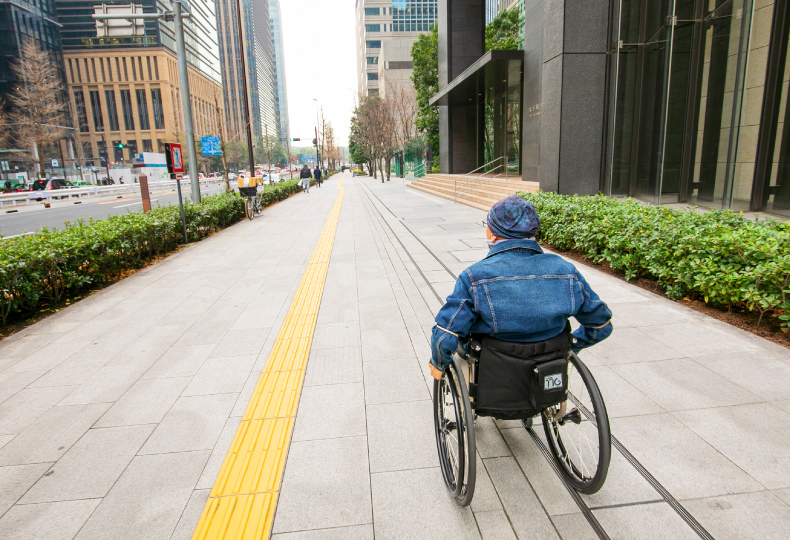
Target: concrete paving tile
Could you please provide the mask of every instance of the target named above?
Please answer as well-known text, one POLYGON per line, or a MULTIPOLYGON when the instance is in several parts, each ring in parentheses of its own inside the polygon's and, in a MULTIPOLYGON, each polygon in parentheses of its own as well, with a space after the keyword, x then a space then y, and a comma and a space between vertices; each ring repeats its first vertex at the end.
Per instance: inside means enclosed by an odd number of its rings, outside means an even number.
POLYGON ((768 491, 686 501, 682 503, 711 535, 719 540, 759 540, 786 537, 790 520, 790 507, 768 491))
POLYGON ((654 501, 661 499, 659 494, 613 446, 609 469, 605 484, 598 493, 591 495, 579 494, 589 507, 595 507, 654 501))
POLYGON ((392 403, 431 399, 422 374, 417 358, 403 358, 377 362, 364 362, 365 401, 369 404, 392 403))
POLYGON ((363 334, 370 330, 381 330, 386 331, 392 328, 401 327, 406 324, 405 315, 401 310, 397 301, 382 300, 374 314, 369 312, 373 311, 366 307, 360 319, 360 327, 363 334))
POLYGON ((500 510, 485 512, 475 512, 475 519, 483 540, 516 540, 516 536, 504 511, 500 510))
POLYGON ((675 417, 714 448, 766 487, 770 489, 786 488, 790 487, 790 455, 787 451, 790 446, 790 413, 773 409, 770 413, 770 427, 757 419, 766 412, 766 404, 753 404, 675 413, 675 417))
POLYGON ((109 404, 90 404, 88 405, 64 406, 53 407, 39 418, 0 450, 0 465, 11 465, 57 461, 74 443, 82 437, 85 433, 108 408, 109 404))
POLYGON ((96 354, 89 349, 90 352, 82 352, 82 350, 74 354, 54 368, 30 384, 30 387, 61 386, 73 385, 77 386, 83 383, 111 360, 112 355, 96 354))
MULTIPOLYGON (((588 366, 603 396, 608 416, 612 418, 626 416, 633 416, 666 412, 663 408, 617 373, 614 369, 622 366, 592 366, 588 366)), ((589 353, 583 357, 585 364, 592 357, 589 353)), ((645 364, 635 364, 640 366, 645 364)))
POLYGON ((223 462, 229 450, 242 418, 242 416, 231 416, 227 421, 216 444, 196 486, 195 489, 211 489, 215 482, 220 471, 223 462))
POLYGON ((474 513, 491 511, 502 510, 502 504, 490 478, 482 460, 478 454, 476 457, 476 484, 474 497, 470 507, 474 513))
POLYGON ((254 368, 250 373, 235 403, 230 415, 232 417, 239 416, 243 416, 247 406, 254 393, 263 370, 254 368))
POLYGON ((411 339, 407 331, 402 327, 394 327, 388 330, 366 330, 362 335, 362 351, 363 361, 367 362, 378 361, 385 361, 412 356, 414 356, 414 350, 411 344, 411 339))
POLYGON ((433 417, 431 401, 426 400, 393 404, 367 405, 368 440, 370 449, 370 472, 381 472, 430 467, 437 466, 436 442, 433 427, 433 417))
POLYGON ((518 537, 525 538, 536 536, 540 538, 559 538, 548 517, 544 511, 538 499, 519 468, 514 458, 492 458, 485 461, 486 467, 497 491, 507 514, 518 537))
POLYGON ((51 343, 43 347, 11 366, 5 369, 5 373, 21 372, 30 371, 34 372, 47 371, 54 368, 73 354, 87 345, 87 341, 80 342, 58 343, 51 343))
POLYGON ((676 359, 670 360, 611 366, 614 371, 664 409, 668 411, 677 411, 710 407, 715 407, 763 401, 760 397, 747 391, 691 359, 676 359))
POLYGON ((774 357, 771 353, 759 352, 723 353, 712 355, 694 357, 695 361, 748 391, 764 399, 773 401, 790 400, 790 355, 783 357, 774 357), (758 377, 748 376, 752 373, 771 374, 766 377, 758 377))
POLYGON ((695 321, 699 319, 699 313, 679 305, 661 301, 648 300, 638 302, 625 302, 613 304, 611 308, 613 315, 619 323, 616 327, 634 327, 653 326, 695 321))
POLYGON ((203 365, 183 392, 184 396, 237 393, 241 391, 250 373, 257 358, 256 354, 246 356, 218 357, 210 357, 203 365))
POLYGON ((0 405, 0 434, 16 434, 20 433, 42 416, 76 388, 75 386, 63 386, 61 387, 30 388, 19 391, 0 405))
POLYGON ((594 346, 592 351, 596 358, 604 365, 622 364, 679 358, 683 357, 683 354, 671 347, 651 337, 645 333, 643 328, 615 328, 610 337, 594 346))
POLYGON ((599 540, 599 536, 592 528, 585 517, 580 513, 558 515, 551 518, 554 525, 563 540, 599 540))
POLYGON ((332 348, 354 346, 360 346, 360 329, 359 322, 355 321, 341 321, 333 322, 317 323, 315 329, 311 349, 332 348))
POLYGON ((199 452, 181 452, 150 456, 136 456, 132 462, 77 535, 77 540, 104 540, 110 538, 114 540, 136 540, 142 538, 170 538, 193 492, 195 484, 210 452, 199 452))
POLYGON ((170 540, 190 540, 192 537, 210 493, 211 489, 196 489, 192 494, 180 518, 173 534, 170 540))
POLYGON ((503 457, 512 456, 511 451, 491 417, 478 417, 475 421, 475 438, 477 451, 482 458, 499 457, 503 457))
POLYGON ((640 330, 653 338, 671 347, 689 357, 710 355, 717 352, 728 353, 739 351, 759 351, 760 347, 743 337, 740 332, 725 324, 705 321, 699 321, 693 325, 680 323, 667 325, 645 327, 640 330))
POLYGON ((212 352, 210 356, 215 357, 230 357, 255 355, 259 354, 272 328, 267 328, 257 329, 229 330, 212 352))
MULTIPOLYGON (((652 475, 671 493, 679 499, 687 499, 763 490, 763 486, 681 422, 669 413, 645 416, 611 419, 612 432, 652 475)), ((727 435, 732 436, 736 433, 730 431, 727 435)))
POLYGON ((319 529, 315 530, 276 534, 272 535, 272 540, 374 540, 373 525, 359 525, 357 526, 342 527, 327 529, 319 529))
POLYGON ((214 318, 213 308, 205 314, 192 325, 174 344, 181 346, 187 345, 210 344, 218 344, 235 321, 235 316, 233 320, 214 318))
POLYGON ((153 425, 91 429, 78 441, 51 467, 46 476, 41 477, 19 502, 22 504, 100 498, 104 497, 121 475, 155 427, 153 425))
POLYGON ((375 537, 379 540, 399 539, 449 538, 456 539, 481 539, 471 509, 459 507, 446 490, 439 467, 419 469, 372 474, 370 478, 372 493, 375 537))
POLYGON ((782 500, 789 506, 790 506, 790 488, 786 489, 773 490, 772 493, 782 500))
POLYGON ((38 463, 34 464, 10 466, 0 467, 0 517, 19 500, 29 489, 50 467, 52 463, 38 463))
POLYGON ((667 503, 658 503, 603 509, 594 511, 594 514, 604 528, 612 538, 620 538, 627 539, 638 538, 642 540, 699 540, 698 536, 667 503))
POLYGON ((361 347, 342 347, 322 349, 311 349, 304 384, 308 386, 362 382, 363 378, 361 347))
POLYGON ((159 423, 190 381, 189 377, 139 380, 122 396, 111 407, 97 422, 95 427, 127 426, 159 423))
POLYGON ((108 365, 99 369, 83 383, 77 387, 58 404, 61 405, 75 405, 93 403, 113 402, 119 399, 140 377, 146 368, 135 365, 108 365))
POLYGON ((4 373, 0 373, 0 403, 8 399, 44 375, 45 371, 31 372, 4 373))
POLYGON ((215 446, 219 436, 226 423, 227 419, 238 394, 219 394, 215 395, 183 397, 179 398, 155 430, 142 449, 139 454, 156 454, 170 452, 182 452, 198 450, 212 450, 215 446))
POLYGON ((12 336, 0 342, 0 357, 7 358, 27 358, 65 334, 65 330, 53 333, 35 333, 39 323, 32 327, 29 334, 16 339, 12 336))
MULTIPOLYGON (((524 428, 504 429, 502 434, 512 449, 515 457, 528 481, 532 489, 537 495, 550 516, 578 512, 578 507, 567 491, 561 480, 557 476, 550 464, 524 428)), ((542 427, 538 427, 536 432, 542 432, 542 427)))
POLYGON ((303 388, 299 402, 298 412, 293 435, 293 441, 300 441, 366 435, 365 414, 365 389, 362 383, 347 383, 349 384, 328 385, 307 387, 303 388))
POLYGON ((4 446, 9 442, 16 436, 14 435, 0 435, 0 449, 4 446))
POLYGON ((170 347, 145 373, 142 377, 143 379, 173 377, 191 377, 195 375, 208 357, 214 347, 213 345, 189 345, 170 347))
POLYGON ((282 305, 269 305, 267 306, 259 306, 249 307, 242 312, 230 328, 230 331, 241 330, 265 329, 272 327, 282 305))
POLYGON ((367 524, 373 521, 371 502, 371 484, 369 476, 367 443, 365 436, 297 442, 293 442, 290 448, 272 533, 279 533, 367 524))
POLYGON ((5 540, 29 540, 33 539, 60 540, 71 540, 89 518, 101 501, 94 499, 85 500, 16 506, 9 510, 0 520, 0 536, 5 540))

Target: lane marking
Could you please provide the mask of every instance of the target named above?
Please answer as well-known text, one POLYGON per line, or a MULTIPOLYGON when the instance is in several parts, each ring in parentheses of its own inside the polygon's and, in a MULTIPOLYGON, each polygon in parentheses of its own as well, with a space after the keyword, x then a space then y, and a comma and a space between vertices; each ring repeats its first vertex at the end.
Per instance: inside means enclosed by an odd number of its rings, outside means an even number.
POLYGON ((338 184, 339 191, 288 312, 213 487, 191 540, 229 540, 266 539, 270 537, 301 390, 324 285, 344 197, 342 178, 338 184))
POLYGON ((135 205, 142 204, 142 202, 133 202, 135 203, 124 204, 126 205, 121 205, 113 207, 114 208, 119 208, 131 206, 135 205))

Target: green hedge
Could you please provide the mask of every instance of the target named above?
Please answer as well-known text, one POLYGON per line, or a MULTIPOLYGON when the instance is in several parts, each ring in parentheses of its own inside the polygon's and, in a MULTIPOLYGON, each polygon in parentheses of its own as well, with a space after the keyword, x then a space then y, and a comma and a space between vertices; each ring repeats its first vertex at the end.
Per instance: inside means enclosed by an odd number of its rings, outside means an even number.
MULTIPOLYGON (((36 310, 43 304, 57 303, 62 298, 119 279, 124 271, 142 267, 156 257, 170 252, 184 241, 178 205, 153 208, 149 213, 135 212, 100 220, 76 221, 59 230, 45 228, 32 235, 0 240, 0 319, 4 324, 15 314, 36 310)), ((184 208, 188 239, 193 242, 242 219, 244 215, 242 200, 237 194, 222 194, 205 197, 199 205, 185 203, 184 208)))
POLYGON ((611 267, 623 271, 626 279, 645 277, 657 281, 666 291, 667 296, 674 299, 692 297, 723 307, 739 307, 759 314, 758 325, 765 313, 771 313, 781 318, 783 326, 790 326, 790 223, 778 220, 751 220, 729 210, 701 212, 694 209, 680 210, 599 196, 580 197, 540 192, 519 194, 534 203, 541 220, 540 239, 561 250, 575 250, 597 263, 608 262, 611 267))

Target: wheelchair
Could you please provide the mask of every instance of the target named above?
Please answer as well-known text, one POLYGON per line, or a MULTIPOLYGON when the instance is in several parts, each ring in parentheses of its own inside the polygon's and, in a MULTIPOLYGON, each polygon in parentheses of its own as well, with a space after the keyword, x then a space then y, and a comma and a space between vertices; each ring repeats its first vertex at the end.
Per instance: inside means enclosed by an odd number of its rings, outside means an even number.
POLYGON ((501 420, 520 420, 525 429, 532 430, 534 417, 540 417, 548 446, 562 475, 569 485, 581 493, 592 494, 600 491, 606 479, 611 455, 611 438, 608 417, 602 396, 590 371, 569 346, 569 328, 556 338, 538 343, 502 342, 486 336, 474 336, 465 344, 460 344, 451 364, 445 368, 442 380, 434 381, 433 400, 434 422, 437 447, 442 474, 448 490, 460 506, 470 505, 474 494, 476 475, 476 453, 474 423, 477 416, 488 416, 501 420), (464 374, 465 368, 469 375, 469 385, 464 374))

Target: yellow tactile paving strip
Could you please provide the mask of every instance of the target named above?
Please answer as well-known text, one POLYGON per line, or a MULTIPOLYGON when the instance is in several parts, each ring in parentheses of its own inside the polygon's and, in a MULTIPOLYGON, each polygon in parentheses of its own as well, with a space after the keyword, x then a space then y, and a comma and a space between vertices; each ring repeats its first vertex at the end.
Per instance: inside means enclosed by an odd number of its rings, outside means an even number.
POLYGON ((339 192, 301 282, 219 473, 192 538, 194 540, 231 540, 266 539, 270 537, 283 473, 317 316, 344 195, 341 178, 338 184, 339 192))

